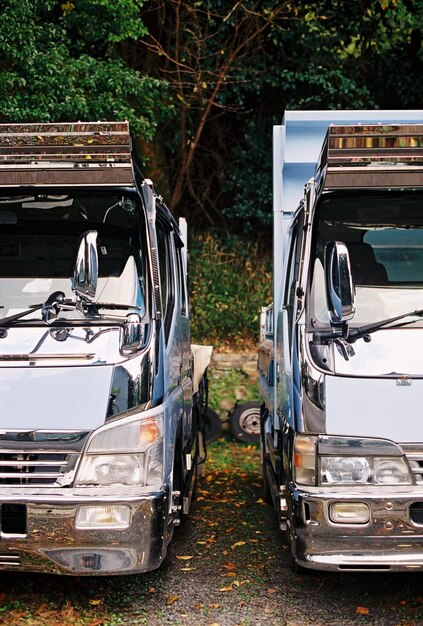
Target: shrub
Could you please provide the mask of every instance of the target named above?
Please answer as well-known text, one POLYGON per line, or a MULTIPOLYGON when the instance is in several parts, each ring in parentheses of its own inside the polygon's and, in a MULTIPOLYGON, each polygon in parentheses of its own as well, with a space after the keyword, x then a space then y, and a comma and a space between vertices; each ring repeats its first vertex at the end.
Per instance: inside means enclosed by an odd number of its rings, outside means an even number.
POLYGON ((193 341, 200 343, 211 343, 216 349, 241 350, 255 349, 259 335, 259 321, 261 307, 267 305, 272 298, 271 257, 271 244, 267 250, 261 246, 239 236, 214 233, 199 234, 194 232, 191 236, 189 251, 190 259, 191 327, 193 341))

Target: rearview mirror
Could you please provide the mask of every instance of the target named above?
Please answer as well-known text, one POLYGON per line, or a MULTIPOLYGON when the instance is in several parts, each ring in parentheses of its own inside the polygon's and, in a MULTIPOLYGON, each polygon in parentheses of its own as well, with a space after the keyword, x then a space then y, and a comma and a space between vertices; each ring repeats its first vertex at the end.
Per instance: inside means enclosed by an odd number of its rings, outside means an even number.
POLYGON ((355 313, 355 291, 352 278, 350 262, 348 250, 345 244, 341 242, 331 241, 326 245, 324 258, 325 268, 326 296, 330 320, 332 324, 341 324, 351 319, 355 313))
POLYGON ((91 302, 95 299, 97 285, 98 273, 97 235, 97 231, 93 230, 84 232, 81 237, 74 267, 74 273, 72 281, 72 289, 75 293, 77 297, 86 302, 91 302))

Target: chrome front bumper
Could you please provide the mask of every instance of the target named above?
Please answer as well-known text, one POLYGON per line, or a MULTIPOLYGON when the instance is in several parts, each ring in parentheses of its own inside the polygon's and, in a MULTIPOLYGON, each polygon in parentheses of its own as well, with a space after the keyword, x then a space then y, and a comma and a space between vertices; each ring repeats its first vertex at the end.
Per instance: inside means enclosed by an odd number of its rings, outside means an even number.
POLYGON ((24 495, 4 498, 4 494, 0 495, 0 503, 9 505, 18 504, 25 509, 26 517, 26 534, 0 532, 0 570, 26 571, 76 575, 104 575, 125 574, 149 571, 158 567, 166 554, 168 523, 168 505, 166 492, 161 492, 140 497, 98 498, 68 497, 63 495, 46 497, 24 495), (113 505, 129 505, 131 513, 131 522, 128 528, 77 529, 75 525, 77 508, 84 505, 107 506, 113 505))
POLYGON ((352 488, 347 494, 344 490, 327 490, 311 489, 306 491, 291 488, 288 498, 288 506, 287 533, 296 562, 303 567, 317 570, 336 571, 402 571, 423 570, 423 523, 414 523, 410 516, 410 504, 423 502, 423 490, 415 491, 391 488, 382 490, 378 488, 358 491, 352 488), (366 524, 343 524, 331 522, 329 511, 330 505, 336 502, 365 502, 370 507, 370 521, 366 524))

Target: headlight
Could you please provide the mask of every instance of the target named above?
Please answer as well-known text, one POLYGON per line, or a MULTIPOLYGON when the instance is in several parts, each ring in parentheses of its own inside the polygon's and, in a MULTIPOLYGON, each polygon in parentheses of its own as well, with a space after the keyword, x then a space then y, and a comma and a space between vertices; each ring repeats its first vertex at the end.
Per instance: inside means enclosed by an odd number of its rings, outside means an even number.
POLYGON ((320 461, 320 484, 381 484, 388 485, 411 484, 410 476, 407 465, 403 458, 339 457, 323 457, 320 461))
POLYGON ((373 474, 374 482, 377 484, 411 484, 408 467, 403 458, 375 458, 374 461, 373 474))
POLYGON ((399 446, 389 440, 377 439, 363 439, 348 437, 321 435, 318 441, 319 471, 319 485, 354 485, 376 484, 389 485, 405 485, 413 483, 412 474, 399 446))
POLYGON ((370 475, 370 465, 367 459, 359 457, 327 457, 321 459, 321 474, 327 483, 364 483, 368 482, 370 475))
POLYGON ((137 417, 125 418, 103 427, 93 434, 85 452, 81 459, 75 482, 76 486, 97 486, 118 485, 147 486, 160 488, 162 481, 163 457, 163 415, 140 417, 138 413, 137 417))

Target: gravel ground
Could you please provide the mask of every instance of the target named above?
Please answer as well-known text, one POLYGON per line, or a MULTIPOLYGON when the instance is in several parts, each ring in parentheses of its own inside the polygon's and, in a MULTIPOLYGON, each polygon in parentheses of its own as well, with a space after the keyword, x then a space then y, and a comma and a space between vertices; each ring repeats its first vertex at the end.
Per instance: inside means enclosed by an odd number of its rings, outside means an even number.
POLYGON ((299 577, 290 570, 288 550, 283 533, 279 531, 274 512, 261 501, 257 448, 221 440, 211 446, 205 470, 198 483, 198 498, 193 504, 190 516, 176 532, 165 561, 159 570, 143 575, 110 578, 80 578, 4 573, 0 576, 0 624, 33 626, 74 625, 105 626, 124 625, 173 626, 304 626, 311 625, 332 626, 358 624, 391 626, 423 624, 423 578, 421 574, 311 574, 299 577))

